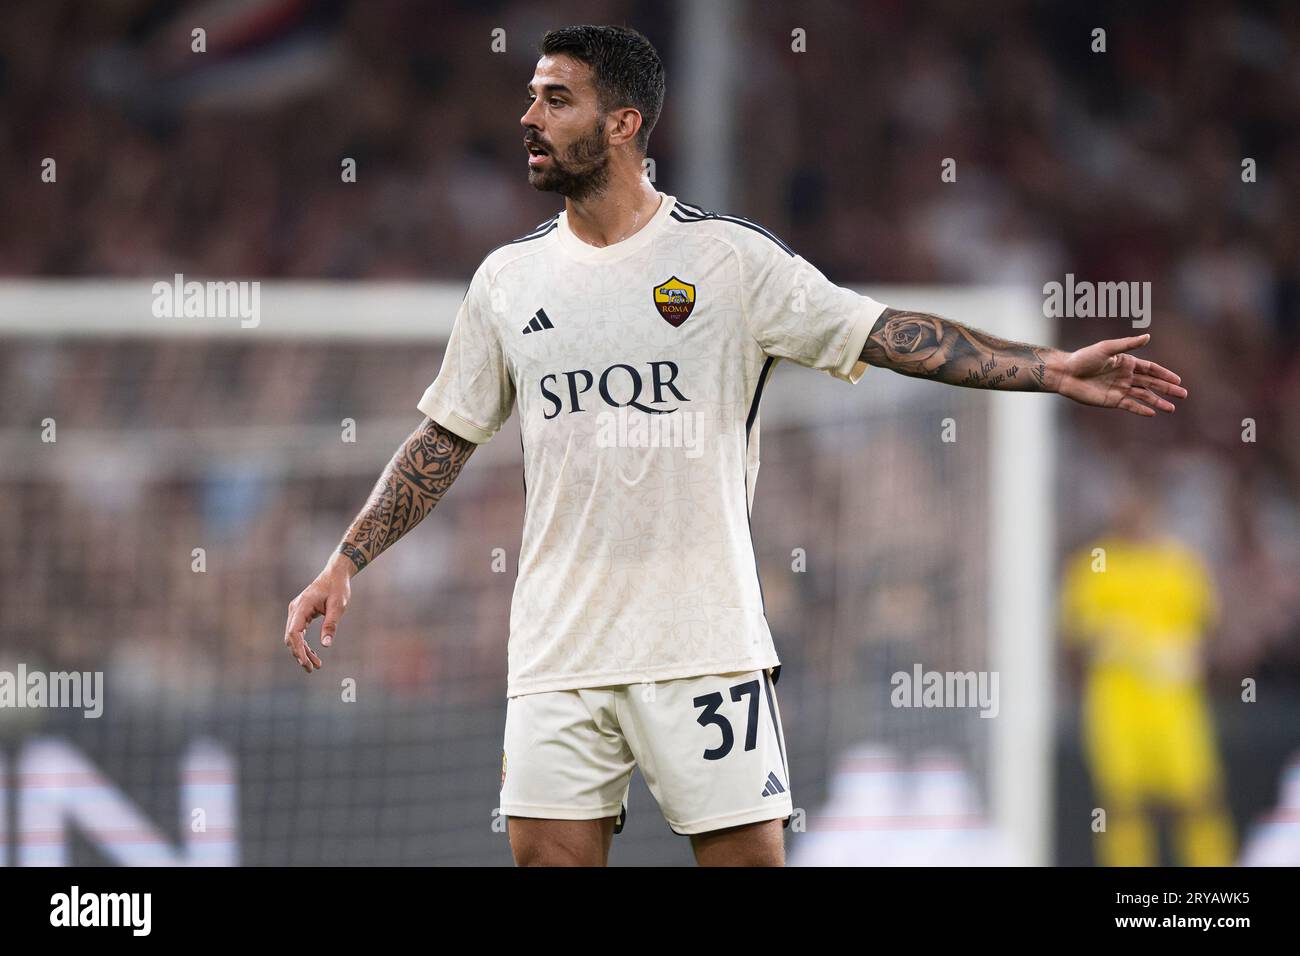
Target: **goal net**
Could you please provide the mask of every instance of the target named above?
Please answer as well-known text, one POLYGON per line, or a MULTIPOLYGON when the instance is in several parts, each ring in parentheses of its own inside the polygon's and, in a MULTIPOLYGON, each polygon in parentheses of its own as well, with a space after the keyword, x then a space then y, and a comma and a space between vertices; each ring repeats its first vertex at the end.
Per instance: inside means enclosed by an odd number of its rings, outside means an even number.
MULTIPOLYGON (((353 601, 321 673, 304 677, 281 645, 286 604, 319 571, 395 448, 421 419, 414 405, 435 373, 464 287, 448 284, 262 283, 261 320, 155 317, 149 282, 0 282, 0 661, 0 672, 103 674, 102 716, 53 706, 0 708, 0 863, 505 864, 511 856, 496 806, 504 719, 505 647, 524 502, 517 420, 479 451, 434 514, 354 581, 353 601)), ((856 388, 783 361, 765 391, 761 416, 761 464, 752 522, 770 624, 784 664, 778 686, 797 813, 788 842, 793 863, 1047 863, 1048 856, 1052 403, 1035 396, 946 388, 871 369, 856 388)), ((1006 337, 1046 342, 1052 336, 1032 296, 1001 289, 864 289, 881 301, 958 318, 1006 337)), ((613 864, 689 863, 688 841, 672 836, 638 775, 613 864)))

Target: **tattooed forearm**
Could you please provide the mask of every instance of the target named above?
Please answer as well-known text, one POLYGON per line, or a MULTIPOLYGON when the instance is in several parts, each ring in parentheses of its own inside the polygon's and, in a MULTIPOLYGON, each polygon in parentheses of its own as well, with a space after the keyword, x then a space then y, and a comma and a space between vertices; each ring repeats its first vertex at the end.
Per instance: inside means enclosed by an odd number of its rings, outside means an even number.
POLYGON ((385 468, 368 501, 349 529, 338 549, 355 564, 359 571, 419 522, 438 502, 454 481, 477 446, 425 417, 421 426, 415 430, 385 468))
POLYGON ((868 364, 893 370, 903 374, 965 387, 1025 391, 1055 391, 1054 349, 1007 341, 973 328, 932 315, 886 308, 877 321, 859 357, 868 364))

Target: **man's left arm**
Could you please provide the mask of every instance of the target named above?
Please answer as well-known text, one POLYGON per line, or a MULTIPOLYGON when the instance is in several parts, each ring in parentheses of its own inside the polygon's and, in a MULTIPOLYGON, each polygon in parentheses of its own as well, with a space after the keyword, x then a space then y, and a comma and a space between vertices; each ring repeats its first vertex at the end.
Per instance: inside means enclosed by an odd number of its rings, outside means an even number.
POLYGON ((1073 352, 1007 341, 973 328, 929 314, 886 308, 877 320, 860 354, 861 361, 907 375, 965 387, 1021 391, 1055 392, 1083 404, 1119 409, 1146 417, 1176 408, 1167 398, 1187 398, 1179 376, 1157 364, 1127 354, 1149 342, 1149 334, 1102 341, 1073 352))

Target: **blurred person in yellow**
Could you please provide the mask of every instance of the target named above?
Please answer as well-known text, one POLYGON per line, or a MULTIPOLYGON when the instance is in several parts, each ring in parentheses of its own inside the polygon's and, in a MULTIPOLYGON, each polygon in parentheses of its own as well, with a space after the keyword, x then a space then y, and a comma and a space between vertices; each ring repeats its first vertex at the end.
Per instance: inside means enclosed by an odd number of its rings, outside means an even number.
POLYGON ((1074 556, 1067 565, 1062 594, 1062 626, 1068 644, 1083 654, 1083 728, 1085 753, 1105 817, 1105 830, 1097 833, 1097 860, 1106 866, 1141 866, 1159 863, 1154 811, 1161 806, 1174 814, 1174 851, 1178 864, 1196 866, 1232 865, 1234 850, 1231 822, 1223 808, 1221 776, 1211 718, 1202 683, 1202 650, 1218 617, 1218 599, 1211 576, 1195 551, 1159 530, 1158 502, 1131 489, 1120 497, 1106 535, 1074 556))

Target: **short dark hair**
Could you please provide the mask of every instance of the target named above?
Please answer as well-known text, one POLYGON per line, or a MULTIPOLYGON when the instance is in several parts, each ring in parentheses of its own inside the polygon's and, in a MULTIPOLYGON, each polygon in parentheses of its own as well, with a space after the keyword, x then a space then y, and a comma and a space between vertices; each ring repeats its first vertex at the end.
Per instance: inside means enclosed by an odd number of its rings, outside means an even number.
POLYGON ((649 136, 660 115, 665 95, 665 72, 658 53, 646 37, 632 28, 616 26, 580 25, 559 28, 545 33, 538 51, 543 55, 566 55, 591 67, 600 109, 604 112, 629 106, 638 110, 642 118, 642 125, 636 137, 637 146, 643 154, 647 151, 649 136))

